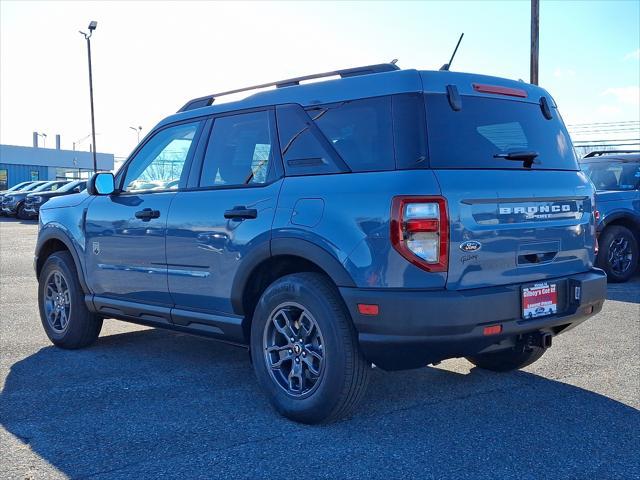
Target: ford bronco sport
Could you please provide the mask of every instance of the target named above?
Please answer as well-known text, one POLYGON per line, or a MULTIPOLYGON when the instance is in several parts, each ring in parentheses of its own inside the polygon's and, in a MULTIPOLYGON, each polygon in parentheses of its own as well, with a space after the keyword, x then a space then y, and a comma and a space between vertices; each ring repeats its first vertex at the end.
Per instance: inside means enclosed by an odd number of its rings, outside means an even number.
POLYGON ((607 276, 593 265, 596 246, 593 185, 578 167, 572 144, 551 96, 540 87, 499 78, 443 71, 400 70, 390 63, 290 79, 252 88, 262 90, 240 101, 219 104, 218 98, 233 91, 195 99, 155 126, 115 175, 100 172, 91 178, 86 192, 52 199, 42 207, 35 259, 42 324, 53 344, 66 348, 86 347, 97 339, 105 317, 210 337, 249 348, 258 382, 276 409, 288 418, 307 423, 327 422, 346 415, 363 396, 372 364, 388 370, 417 368, 452 357, 465 357, 480 368, 503 371, 521 368, 539 359, 555 337, 602 310, 607 276))
POLYGON ((603 269, 611 282, 624 282, 630 279, 637 270, 640 254, 640 152, 622 151, 594 151, 580 160, 581 168, 591 179, 596 189, 596 204, 598 213, 597 228, 600 248, 596 258, 596 265, 603 269))

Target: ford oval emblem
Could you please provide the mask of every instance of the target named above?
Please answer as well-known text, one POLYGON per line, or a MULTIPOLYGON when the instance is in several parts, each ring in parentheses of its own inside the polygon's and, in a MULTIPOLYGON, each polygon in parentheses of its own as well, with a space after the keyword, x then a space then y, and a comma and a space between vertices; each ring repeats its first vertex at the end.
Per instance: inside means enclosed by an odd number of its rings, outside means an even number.
POLYGON ((480 242, 469 240, 471 241, 466 241, 460 244, 459 248, 464 252, 474 252, 480 250, 482 246, 480 242))

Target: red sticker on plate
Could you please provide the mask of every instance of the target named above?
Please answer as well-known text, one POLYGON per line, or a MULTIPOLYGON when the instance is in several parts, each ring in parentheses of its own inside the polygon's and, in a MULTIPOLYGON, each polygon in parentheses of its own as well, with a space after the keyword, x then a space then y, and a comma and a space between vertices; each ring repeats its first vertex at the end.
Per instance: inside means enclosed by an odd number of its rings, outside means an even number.
POLYGON ((557 288, 556 284, 540 283, 532 286, 524 287, 522 291, 523 318, 529 319, 557 313, 557 288))

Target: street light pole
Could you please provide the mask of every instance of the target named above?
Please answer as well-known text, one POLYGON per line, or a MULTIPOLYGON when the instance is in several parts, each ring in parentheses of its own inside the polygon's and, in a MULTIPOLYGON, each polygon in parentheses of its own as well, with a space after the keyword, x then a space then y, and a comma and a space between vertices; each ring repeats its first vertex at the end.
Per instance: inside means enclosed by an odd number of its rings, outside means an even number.
POLYGON ((42 137, 43 139, 43 148, 46 148, 46 137, 47 137, 46 133, 42 133, 36 132, 35 133, 38 137, 42 137))
POLYGON ((88 27, 90 33, 79 32, 85 37, 87 44, 88 60, 89 78, 90 100, 91 113, 92 135, 92 139, 93 145, 92 149, 93 157, 93 169, 95 174, 97 170, 96 143, 94 109, 93 89, 92 74, 91 50, 90 39, 97 26, 97 21, 91 21, 88 27))
POLYGON ((139 145, 140 141, 140 134, 142 127, 140 126, 136 127, 130 126, 129 128, 135 131, 137 135, 137 142, 139 145))

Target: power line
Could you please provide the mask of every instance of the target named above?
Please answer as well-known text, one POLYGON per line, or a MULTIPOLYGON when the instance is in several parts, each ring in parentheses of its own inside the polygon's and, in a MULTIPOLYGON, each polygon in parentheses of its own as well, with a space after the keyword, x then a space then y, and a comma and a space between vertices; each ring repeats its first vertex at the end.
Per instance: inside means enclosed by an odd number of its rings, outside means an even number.
POLYGON ((640 123, 640 121, 621 121, 619 122, 596 122, 592 123, 572 124, 568 124, 567 127, 577 127, 585 126, 606 125, 621 125, 633 123, 640 123))

